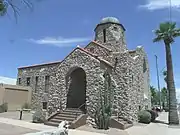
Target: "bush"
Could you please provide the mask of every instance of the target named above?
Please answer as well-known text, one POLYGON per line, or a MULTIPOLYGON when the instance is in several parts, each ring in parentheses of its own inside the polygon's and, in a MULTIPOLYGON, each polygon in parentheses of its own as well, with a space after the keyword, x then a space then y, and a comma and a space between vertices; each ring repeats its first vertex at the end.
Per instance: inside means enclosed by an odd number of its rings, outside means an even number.
POLYGON ((0 113, 7 112, 8 110, 8 104, 6 103, 2 103, 4 104, 0 105, 0 113))
POLYGON ((25 103, 22 105, 22 109, 31 109, 31 105, 29 103, 25 103))
POLYGON ((138 115, 138 119, 140 123, 142 123, 149 124, 151 121, 151 116, 150 112, 146 111, 140 111, 138 115))
POLYGON ((43 123, 45 120, 45 115, 44 115, 42 110, 40 110, 42 111, 38 110, 33 114, 32 118, 32 122, 35 123, 43 123))
POLYGON ((169 108, 168 107, 164 107, 165 112, 169 112, 169 108))
POLYGON ((156 111, 152 110, 147 110, 151 115, 151 122, 156 121, 154 120, 158 117, 158 113, 156 111))

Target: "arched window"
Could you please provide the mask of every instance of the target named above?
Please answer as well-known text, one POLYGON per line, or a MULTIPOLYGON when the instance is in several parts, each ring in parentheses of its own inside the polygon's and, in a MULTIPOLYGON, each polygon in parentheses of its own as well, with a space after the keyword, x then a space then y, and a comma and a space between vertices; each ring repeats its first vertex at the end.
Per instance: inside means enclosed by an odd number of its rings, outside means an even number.
POLYGON ((143 73, 145 73, 147 69, 146 61, 144 57, 143 64, 143 73))
POLYGON ((106 29, 103 29, 103 38, 105 44, 106 41, 106 29))

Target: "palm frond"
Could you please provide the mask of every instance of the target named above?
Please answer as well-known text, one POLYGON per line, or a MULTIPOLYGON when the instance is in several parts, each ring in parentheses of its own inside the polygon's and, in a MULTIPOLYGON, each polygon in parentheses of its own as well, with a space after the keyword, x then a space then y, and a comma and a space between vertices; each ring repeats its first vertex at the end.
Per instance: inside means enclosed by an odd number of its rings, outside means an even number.
POLYGON ((154 42, 158 42, 162 40, 166 41, 165 42, 170 44, 174 42, 174 38, 177 37, 179 37, 180 35, 180 29, 176 28, 176 23, 174 22, 162 22, 164 23, 160 23, 159 27, 160 28, 154 31, 154 32, 156 36, 156 38, 152 41, 154 42))
POLYGON ((0 0, 0 15, 3 16, 7 14, 9 8, 11 8, 13 11, 14 16, 17 21, 17 17, 19 16, 20 9, 18 5, 17 7, 17 3, 22 4, 26 6, 30 9, 34 8, 33 7, 32 1, 31 3, 30 0, 18 0, 20 1, 14 0, 0 0))
POLYGON ((160 36, 158 36, 152 40, 154 41, 152 42, 159 42, 164 39, 160 36))

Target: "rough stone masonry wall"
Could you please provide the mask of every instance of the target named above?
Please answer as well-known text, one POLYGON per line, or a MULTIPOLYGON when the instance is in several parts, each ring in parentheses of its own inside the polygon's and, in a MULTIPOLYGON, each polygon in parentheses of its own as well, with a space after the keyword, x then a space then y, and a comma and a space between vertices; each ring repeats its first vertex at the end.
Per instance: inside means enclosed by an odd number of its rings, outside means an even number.
POLYGON ((139 86, 140 90, 141 90, 139 95, 139 99, 142 99, 138 101, 140 101, 139 104, 143 110, 144 109, 146 108, 144 107, 148 105, 149 108, 151 108, 151 95, 149 87, 150 83, 149 85, 149 70, 147 57, 144 51, 143 47, 137 47, 136 51, 136 55, 140 56, 139 57, 139 63, 136 65, 140 67, 138 68, 142 70, 139 70, 139 86), (143 68, 144 58, 147 60, 145 60, 147 68, 145 73, 143 71, 143 68), (144 94, 148 94, 146 96, 148 97, 148 101, 145 101, 144 96, 144 94), (146 74, 146 76, 144 75, 145 74, 146 74), (149 86, 146 86, 147 85, 149 86))
POLYGON ((115 52, 123 52, 127 50, 126 46, 125 39, 124 31, 120 25, 116 24, 112 24, 108 23, 110 24, 102 24, 97 27, 95 31, 96 33, 95 39, 96 41, 97 42, 104 45, 105 46, 115 52), (106 29, 106 41, 104 44, 103 40, 104 36, 103 35, 103 30, 106 29))
POLYGON ((113 56, 118 58, 118 61, 117 66, 115 70, 112 74, 113 78, 116 82, 117 86, 114 97, 114 104, 113 109, 116 110, 119 115, 126 118, 130 118, 129 111, 129 93, 128 93, 130 88, 129 85, 129 70, 130 66, 128 62, 128 54, 127 52, 119 54, 113 56))
POLYGON ((52 85, 56 85, 56 89, 51 89, 51 94, 49 97, 49 107, 48 112, 52 114, 52 110, 49 108, 54 108, 54 110, 59 109, 57 108, 62 108, 62 109, 66 108, 67 95, 68 91, 66 88, 66 82, 65 78, 68 72, 73 70, 72 69, 75 67, 79 67, 83 69, 85 71, 86 75, 87 88, 86 89, 86 99, 87 111, 90 116, 92 116, 95 111, 95 107, 97 106, 98 96, 98 91, 101 87, 102 86, 102 82, 98 76, 104 72, 100 67, 100 61, 89 55, 88 55, 81 50, 80 49, 76 49, 73 53, 66 58, 58 67, 58 71, 55 78, 56 82, 58 82, 52 85), (57 96, 55 97, 59 100, 55 102, 52 102, 55 94, 57 96), (59 106, 55 106, 55 104, 57 105, 59 106))
POLYGON ((98 55, 98 57, 103 58, 103 59, 108 61, 108 56, 112 55, 111 54, 111 53, 110 49, 106 49, 94 43, 92 43, 86 47, 85 48, 85 49, 94 54, 98 55))
POLYGON ((138 68, 137 63, 139 63, 139 58, 137 57, 131 57, 129 54, 128 57, 129 55, 128 60, 130 66, 129 73, 129 100, 128 102, 129 106, 129 119, 133 121, 137 121, 138 119, 138 114, 137 116, 138 110, 139 103, 138 105, 138 103, 140 99, 138 98, 139 96, 139 91, 138 87, 139 79, 139 66, 138 68))
POLYGON ((57 69, 58 65, 59 64, 51 64, 53 65, 39 66, 35 67, 23 68, 18 70, 18 78, 21 78, 21 85, 23 86, 27 86, 27 77, 30 77, 30 86, 32 89, 33 90, 32 95, 32 107, 33 109, 37 109, 37 107, 43 108, 42 107, 42 102, 46 100, 47 103, 48 97, 48 93, 45 93, 45 76, 50 76, 50 87, 54 87, 51 85, 57 82, 52 82, 57 80, 52 80, 52 79, 56 74, 57 69), (35 79, 37 75, 39 77, 37 87, 35 93, 35 79))

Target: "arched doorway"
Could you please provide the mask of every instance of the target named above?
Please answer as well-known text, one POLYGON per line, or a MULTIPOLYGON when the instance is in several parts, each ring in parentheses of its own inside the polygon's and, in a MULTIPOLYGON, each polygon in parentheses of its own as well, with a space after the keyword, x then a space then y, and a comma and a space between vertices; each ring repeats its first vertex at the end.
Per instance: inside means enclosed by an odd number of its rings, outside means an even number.
POLYGON ((67 95, 67 105, 66 103, 67 108, 78 108, 84 112, 86 112, 86 109, 85 105, 86 101, 86 75, 85 71, 81 68, 78 67, 78 68, 73 69, 73 71, 69 73, 66 77, 66 81, 68 81, 68 83, 66 83, 68 92, 67 95))

